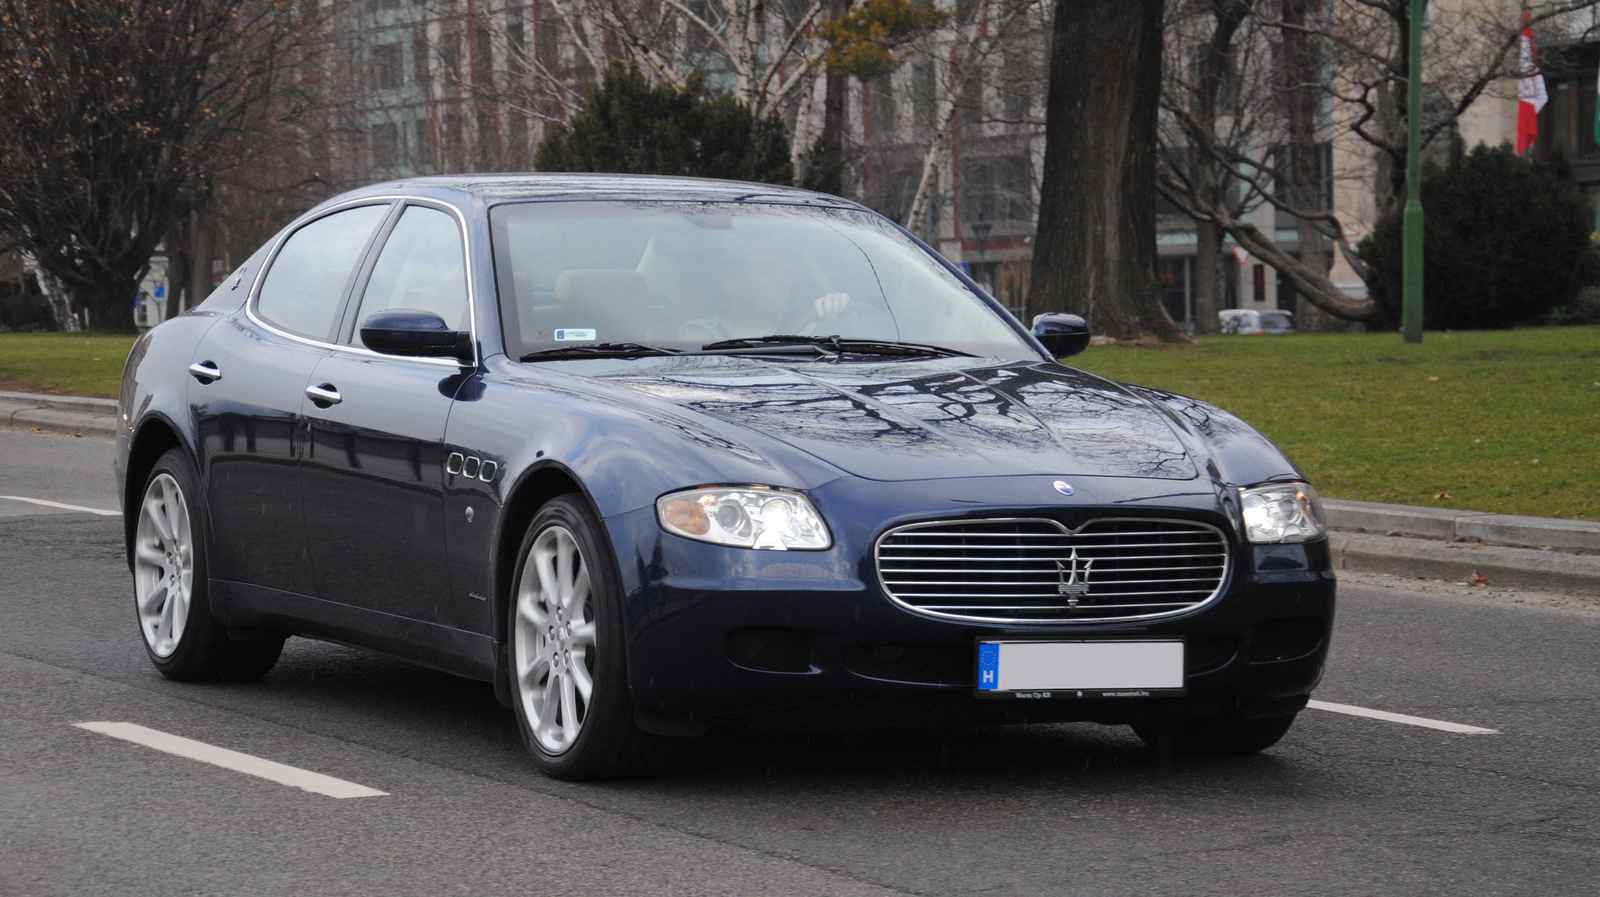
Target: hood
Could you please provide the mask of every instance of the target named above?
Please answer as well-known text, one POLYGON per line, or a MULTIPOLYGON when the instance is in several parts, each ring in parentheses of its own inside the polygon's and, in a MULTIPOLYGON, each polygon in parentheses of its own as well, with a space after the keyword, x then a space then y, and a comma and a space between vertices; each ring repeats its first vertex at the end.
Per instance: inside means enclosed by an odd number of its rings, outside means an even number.
POLYGON ((681 357, 645 360, 586 374, 615 388, 656 399, 780 441, 858 477, 888 481, 954 477, 1029 475, 1132 477, 1183 481, 1198 476, 1198 467, 1162 412, 1143 398, 1118 385, 1069 368, 1043 363, 990 363, 964 358, 885 363, 777 363, 733 356, 681 357))

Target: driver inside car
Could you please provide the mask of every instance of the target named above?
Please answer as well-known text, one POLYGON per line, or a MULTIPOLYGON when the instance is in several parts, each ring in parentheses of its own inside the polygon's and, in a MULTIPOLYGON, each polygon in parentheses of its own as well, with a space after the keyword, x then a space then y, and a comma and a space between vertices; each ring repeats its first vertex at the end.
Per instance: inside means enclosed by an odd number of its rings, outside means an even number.
POLYGON ((839 318, 852 303, 850 295, 844 292, 829 292, 809 302, 796 303, 793 298, 793 280, 785 260, 770 253, 750 253, 721 267, 723 274, 715 280, 726 300, 726 305, 705 316, 692 318, 681 325, 678 335, 681 339, 703 343, 781 334, 793 334, 814 327, 814 323, 839 318))

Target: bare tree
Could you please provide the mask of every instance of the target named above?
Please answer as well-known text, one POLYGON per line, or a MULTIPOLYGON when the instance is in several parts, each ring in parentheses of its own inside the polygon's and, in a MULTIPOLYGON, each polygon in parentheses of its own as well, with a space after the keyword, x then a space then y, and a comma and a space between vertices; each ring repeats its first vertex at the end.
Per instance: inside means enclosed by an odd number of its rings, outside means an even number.
POLYGON ((263 0, 173 0, 160 4, 125 0, 79 0, 73 4, 27 0, 0 0, 0 199, 0 239, 31 256, 41 271, 68 296, 64 311, 96 329, 130 330, 133 299, 154 250, 176 225, 207 202, 217 177, 263 149, 253 138, 292 110, 267 103, 285 70, 296 63, 309 26, 303 6, 263 0))
MULTIPOLYGON (((1205 64, 1186 75, 1182 47, 1169 54, 1163 104, 1165 150, 1160 181, 1161 193, 1198 223, 1203 243, 1225 234, 1276 270, 1310 303, 1338 317, 1362 320, 1376 312, 1371 300, 1349 297, 1329 276, 1329 244, 1363 280, 1367 268, 1348 240, 1346 224, 1334 210, 1319 155, 1325 146, 1366 147, 1373 166, 1341 175, 1368 180, 1380 214, 1394 208, 1404 194, 1407 147, 1405 118, 1410 0, 1194 0, 1213 11, 1189 17, 1176 43, 1200 49, 1243 90, 1225 115, 1215 102, 1220 83, 1207 80, 1205 64), (1288 214, 1295 223, 1298 253, 1288 251, 1274 240, 1274 227, 1257 225, 1257 208, 1263 215, 1288 214)), ((1436 7, 1425 24, 1425 148, 1452 133, 1465 112, 1497 83, 1516 76, 1513 52, 1523 22, 1498 4, 1456 4, 1436 7)), ((1574 12, 1594 6, 1597 0, 1534 3, 1529 15, 1533 25, 1567 28, 1574 12)))
MULTIPOLYGON (((922 43, 918 50, 931 58, 936 87, 930 133, 915 191, 901 223, 915 232, 924 231, 928 207, 937 186, 940 162, 947 160, 957 128, 962 96, 970 92, 976 75, 990 68, 997 51, 1025 38, 1028 31, 1038 28, 1043 17, 1039 0, 977 0, 964 16, 957 17, 952 25, 922 43)), ((967 112, 975 119, 964 124, 980 126, 1003 118, 984 111, 995 112, 995 103, 970 104, 967 112)), ((923 233, 924 238, 932 239, 934 235, 923 233)))

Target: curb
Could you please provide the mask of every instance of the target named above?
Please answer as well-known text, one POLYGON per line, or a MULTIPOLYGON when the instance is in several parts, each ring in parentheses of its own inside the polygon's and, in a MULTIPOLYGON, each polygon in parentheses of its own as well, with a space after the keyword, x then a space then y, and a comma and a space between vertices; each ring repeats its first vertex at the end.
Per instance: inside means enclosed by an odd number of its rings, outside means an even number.
POLYGON ((0 421, 11 428, 80 436, 116 437, 120 428, 117 418, 117 401, 112 399, 70 396, 56 396, 0 391, 0 421))
POLYGON ((1383 535, 1484 543, 1529 548, 1550 548, 1571 551, 1600 551, 1600 522, 1516 516, 1457 510, 1326 499, 1323 506, 1329 527, 1336 530, 1383 535))
POLYGON ((1329 534, 1334 569, 1387 574, 1399 576, 1600 596, 1600 556, 1518 547, 1495 546, 1479 543, 1449 542, 1413 537, 1374 535, 1336 531, 1329 534))

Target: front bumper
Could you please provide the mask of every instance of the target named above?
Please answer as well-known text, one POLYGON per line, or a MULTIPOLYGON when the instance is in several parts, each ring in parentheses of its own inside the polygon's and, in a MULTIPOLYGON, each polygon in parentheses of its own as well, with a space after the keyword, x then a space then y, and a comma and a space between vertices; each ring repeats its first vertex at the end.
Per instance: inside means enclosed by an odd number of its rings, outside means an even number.
MULTIPOLYGON (((883 593, 874 571, 871 546, 881 531, 919 517, 952 516, 948 499, 890 520, 873 508, 918 506, 905 492, 927 485, 851 482, 847 488, 824 487, 812 496, 834 530, 835 546, 824 552, 780 552, 722 548, 663 534, 649 508, 606 520, 622 570, 630 684, 637 708, 649 718, 701 724, 736 718, 763 727, 1073 721, 1117 723, 1198 716, 1233 710, 1255 717, 1293 714, 1321 678, 1333 621, 1336 588, 1325 540, 1300 545, 1256 546, 1229 538, 1235 561, 1223 595, 1203 608, 1160 620, 1109 624, 990 624, 934 619, 897 605, 883 593), (995 637, 1041 639, 1180 637, 1186 640, 1186 693, 1180 697, 1104 698, 1057 692, 1047 699, 985 699, 975 696, 976 640, 995 637)), ((968 515, 1055 516, 1073 525, 1090 517, 1141 512, 1188 516, 1236 533, 1212 493, 1173 497, 1170 490, 1157 503, 1119 502, 1116 507, 1022 507, 1009 503, 960 510, 968 515)), ((1003 488, 1038 494, 1034 483, 1016 482, 1003 488)), ((961 491, 946 480, 939 495, 961 491)))

